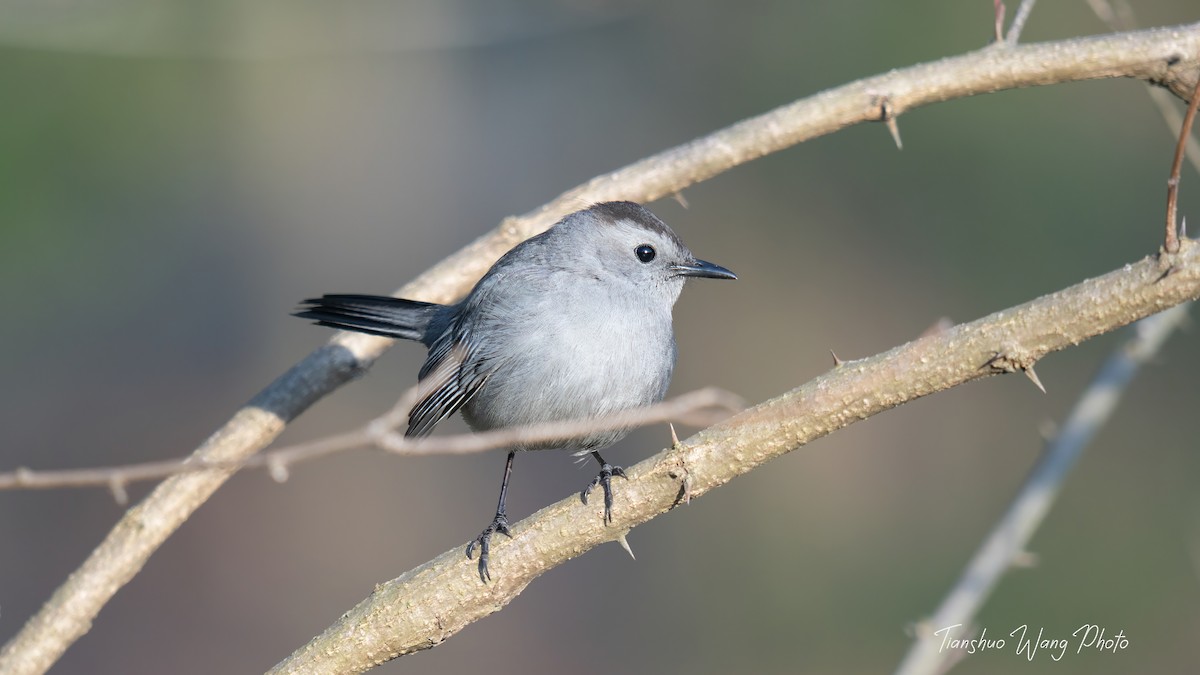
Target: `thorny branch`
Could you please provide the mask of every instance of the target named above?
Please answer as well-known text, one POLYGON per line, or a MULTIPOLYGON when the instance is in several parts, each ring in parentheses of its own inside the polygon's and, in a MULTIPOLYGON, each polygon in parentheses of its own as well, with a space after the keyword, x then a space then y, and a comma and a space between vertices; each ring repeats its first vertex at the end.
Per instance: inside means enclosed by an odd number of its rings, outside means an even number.
POLYGON ((1171 256, 1175 272, 1163 278, 1158 258, 1154 255, 1103 276, 986 317, 932 334, 870 358, 844 362, 829 372, 784 395, 757 405, 625 470, 629 479, 621 484, 622 506, 609 526, 604 525, 596 506, 587 507, 571 496, 511 526, 513 538, 494 543, 493 583, 480 584, 474 564, 457 547, 385 584, 270 672, 307 674, 361 672, 395 657, 436 646, 469 624, 501 609, 541 574, 607 541, 619 541, 628 531, 767 462, 845 426, 923 396, 1011 369, 1030 367, 1043 356, 1200 295, 1200 243, 1184 239, 1179 253, 1171 256))

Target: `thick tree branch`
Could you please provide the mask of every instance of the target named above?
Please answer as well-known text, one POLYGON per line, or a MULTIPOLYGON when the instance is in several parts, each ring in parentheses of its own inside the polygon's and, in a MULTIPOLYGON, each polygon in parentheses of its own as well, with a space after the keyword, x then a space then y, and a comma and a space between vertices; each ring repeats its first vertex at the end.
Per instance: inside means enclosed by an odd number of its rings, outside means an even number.
MULTIPOLYGON (((587 182, 523 217, 507 219, 495 230, 439 264, 399 291, 405 297, 445 303, 464 293, 498 256, 524 238, 546 229, 562 215, 590 202, 618 199, 648 202, 673 193, 745 162, 858 122, 883 120, 924 104, 1012 88, 1098 78, 1132 77, 1164 85, 1186 98, 1195 84, 1200 50, 1200 23, 1185 26, 1014 47, 989 48, 868 78, 789 104, 587 182)), ((134 576, 148 558, 231 474, 229 469, 212 469, 170 477, 127 513, 83 564, 0 653, 0 670, 15 673, 42 673, 87 629, 99 611, 118 589, 134 576)), ((239 463, 271 442, 290 420, 369 365, 390 345, 390 340, 357 334, 340 334, 268 386, 192 454, 199 461, 239 463)))
POLYGON ((274 673, 357 673, 401 655, 436 646, 469 624, 504 607, 536 577, 602 543, 622 538, 628 530, 672 509, 687 496, 695 498, 768 461, 845 426, 923 396, 990 375, 1027 369, 1043 356, 1200 296, 1200 243, 1184 239, 1180 254, 1156 256, 1019 306, 917 340, 870 358, 848 362, 790 392, 747 410, 627 469, 629 480, 621 485, 621 503, 610 526, 605 526, 595 505, 583 506, 574 495, 541 510, 512 527, 513 539, 493 542, 492 584, 480 584, 474 562, 466 559, 457 547, 383 585, 320 635, 270 671, 274 673))

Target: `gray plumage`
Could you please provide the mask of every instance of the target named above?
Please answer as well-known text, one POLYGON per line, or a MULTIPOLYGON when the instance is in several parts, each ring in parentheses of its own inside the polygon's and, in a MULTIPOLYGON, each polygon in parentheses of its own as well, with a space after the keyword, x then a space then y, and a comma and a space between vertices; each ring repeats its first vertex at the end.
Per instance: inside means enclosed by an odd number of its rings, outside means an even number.
MULTIPOLYGON (((736 278, 727 269, 696 259, 670 228, 644 207, 630 202, 607 202, 568 215, 550 229, 519 244, 498 260, 460 303, 446 306, 380 296, 330 295, 305 301, 306 307, 296 314, 323 325, 423 342, 429 354, 418 375, 419 398, 409 415, 408 436, 422 436, 459 409, 471 429, 480 430, 590 417, 658 402, 665 396, 677 356, 671 312, 687 277, 736 278)), ((594 432, 582 438, 541 443, 517 449, 563 448, 590 453, 617 442, 627 430, 594 432)), ((481 535, 481 578, 486 574, 487 538, 492 531, 508 532, 503 516, 503 493, 511 466, 511 453, 496 523, 481 535)), ((604 474, 621 475, 596 455, 604 474)), ((603 476, 607 507, 612 504, 607 475, 603 476)))

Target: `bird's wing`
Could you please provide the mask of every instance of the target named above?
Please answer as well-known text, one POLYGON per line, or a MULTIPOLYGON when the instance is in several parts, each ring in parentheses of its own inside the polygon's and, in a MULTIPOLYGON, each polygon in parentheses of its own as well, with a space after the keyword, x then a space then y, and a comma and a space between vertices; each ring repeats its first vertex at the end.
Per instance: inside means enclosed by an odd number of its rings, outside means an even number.
POLYGON ((405 435, 409 437, 422 437, 429 434, 437 424, 461 408, 483 385, 495 370, 495 364, 487 365, 490 360, 481 358, 477 348, 469 340, 456 337, 457 330, 449 329, 431 345, 428 357, 419 374, 417 402, 409 413, 409 424, 405 435))

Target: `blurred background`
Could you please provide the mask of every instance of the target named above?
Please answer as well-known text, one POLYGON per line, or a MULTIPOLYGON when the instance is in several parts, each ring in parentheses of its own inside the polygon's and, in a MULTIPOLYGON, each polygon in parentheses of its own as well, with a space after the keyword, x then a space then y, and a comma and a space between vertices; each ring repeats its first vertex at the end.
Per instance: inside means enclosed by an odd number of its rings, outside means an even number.
MULTIPOLYGON (((992 2, 710 2, 597 0, 228 1, 200 3, 135 0, 0 3, 0 346, 0 470, 100 466, 184 456, 265 384, 331 335, 287 315, 299 299, 325 292, 388 293, 512 214, 528 211, 582 181, 770 108, 864 76, 983 47, 992 36, 992 2)), ((699 255, 739 272, 740 282, 691 284, 676 309, 680 352, 673 393, 716 384, 758 403, 828 370, 831 347, 844 359, 868 356, 914 338, 941 317, 968 321, 1134 261, 1158 249, 1173 138, 1138 81, 1105 81, 1000 93, 911 111, 899 120, 905 146, 898 152, 882 125, 861 125, 754 162, 687 190, 688 210, 668 199, 651 205, 699 255)), ((890 672, 908 649, 910 625, 932 611, 1039 456, 1046 423, 1062 419, 1098 365, 1127 335, 1107 335, 1038 363, 1045 396, 1021 376, 993 378, 912 403, 816 442, 630 533, 637 560, 609 545, 547 573, 507 608, 434 649, 382 666, 380 673, 890 672)), ((236 475, 172 537, 54 669, 62 673, 259 673, 301 645, 384 581, 472 538, 492 515, 504 454, 400 459, 360 450, 295 467, 284 485, 255 470, 236 475)), ((956 673, 1176 673, 1194 668, 1200 619, 1200 462, 1194 430, 1200 360, 1193 333, 1178 334, 1140 378, 1070 480, 1032 547, 1039 564, 1008 575, 978 620, 996 638, 1024 623, 1062 637, 1088 622, 1128 636, 1128 650, 1025 660, 1008 651, 970 657, 956 673)), ((103 489, 0 493, 0 640, 8 640, 107 533, 123 511, 103 489)), ((414 378, 424 350, 400 343, 366 376, 315 406, 286 431, 285 444, 351 429, 387 409, 414 378)), ((562 453, 519 456, 508 507, 515 519, 581 489, 593 472, 562 453)), ((1029 42, 1108 32, 1083 2, 1039 3, 1024 35, 1029 42)), ((1143 27, 1197 20, 1195 0, 1156 0, 1136 6, 1143 27)), ((642 429, 611 451, 611 460, 630 465, 667 444, 667 429, 642 429)), ((1200 177, 1185 166, 1180 214, 1196 217, 1200 177)))

